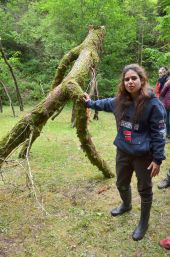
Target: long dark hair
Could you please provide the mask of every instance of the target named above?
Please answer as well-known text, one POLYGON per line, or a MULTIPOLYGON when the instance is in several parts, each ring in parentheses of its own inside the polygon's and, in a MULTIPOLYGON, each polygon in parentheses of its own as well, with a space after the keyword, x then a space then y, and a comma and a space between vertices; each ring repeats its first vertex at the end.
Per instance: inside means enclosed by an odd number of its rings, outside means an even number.
POLYGON ((148 83, 148 79, 145 71, 143 67, 142 67, 137 64, 131 64, 126 66, 125 66, 122 72, 120 84, 118 85, 118 89, 116 105, 116 116, 118 123, 119 124, 124 115, 126 111, 128 106, 133 102, 133 99, 131 95, 126 89, 124 83, 124 78, 126 73, 130 70, 132 70, 136 72, 140 78, 141 82, 141 88, 139 89, 139 93, 135 100, 135 111, 133 119, 134 124, 135 123, 139 121, 139 118, 144 106, 145 102, 151 97, 149 93, 152 89, 150 87, 148 83), (150 88, 150 90, 147 89, 150 88))

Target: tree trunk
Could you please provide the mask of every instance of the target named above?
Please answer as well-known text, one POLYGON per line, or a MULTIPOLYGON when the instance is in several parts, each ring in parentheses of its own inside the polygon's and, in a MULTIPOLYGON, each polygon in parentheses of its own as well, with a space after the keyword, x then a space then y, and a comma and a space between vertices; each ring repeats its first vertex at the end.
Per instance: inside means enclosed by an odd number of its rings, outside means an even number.
POLYGON ((75 127, 76 115, 76 102, 74 101, 73 103, 71 117, 71 127, 74 128, 75 127))
MULTIPOLYGON (((91 70, 92 77, 90 90, 89 95, 90 97, 94 96, 94 100, 100 99, 99 98, 99 96, 97 82, 96 75, 96 71, 95 67, 92 67, 91 70)), ((96 109, 93 117, 94 120, 98 120, 99 119, 98 115, 98 111, 96 109)))
POLYGON ((93 117, 93 120, 99 120, 98 111, 96 109, 93 117))
POLYGON ((2 97, 0 95, 0 112, 3 113, 3 108, 2 101, 2 97))
POLYGON ((17 97, 19 104, 20 109, 22 112, 24 108, 23 107, 23 103, 19 89, 18 85, 13 69, 11 65, 8 61, 6 57, 5 52, 4 52, 1 40, 0 38, 0 51, 2 55, 2 57, 4 60, 4 61, 8 67, 14 82, 16 90, 17 97))
MULTIPOLYGON (((97 81, 96 82, 94 95, 94 99, 96 100, 99 99, 99 95, 97 81)), ((93 117, 94 120, 99 120, 99 113, 96 109, 93 117)))
POLYGON ((4 83, 2 83, 4 82, 0 80, 0 84, 1 84, 9 100, 9 103, 12 110, 13 116, 16 117, 14 107, 10 96, 8 92, 8 90, 4 83))
MULTIPOLYGON (((104 27, 95 27, 91 26, 89 30, 89 34, 81 45, 75 49, 79 49, 79 54, 75 53, 78 57, 73 66, 71 70, 68 74, 62 81, 58 80, 58 71, 56 74, 52 87, 54 88, 45 99, 38 104, 33 110, 20 120, 7 136, 3 138, 0 142, 0 166, 10 153, 19 145, 29 139, 33 132, 33 139, 32 144, 39 135, 43 127, 51 116, 58 110, 70 99, 74 101, 77 101, 76 106, 76 122, 77 134, 80 139, 83 149, 90 160, 90 161, 100 169, 106 177, 112 177, 113 175, 110 169, 105 162, 98 154, 92 141, 89 133, 87 127, 87 120, 84 103, 81 99, 87 80, 89 76, 90 67, 95 65, 99 61, 99 57, 98 53, 101 48, 102 43, 105 30, 104 27), (58 85, 59 81, 61 83, 58 85)), ((64 74, 61 72, 62 68, 60 70, 61 80, 64 74)), ((66 61, 70 56, 66 55, 64 58, 66 61)), ((73 58, 68 60, 69 65, 73 58)), ((63 72, 65 72, 65 66, 63 72)))

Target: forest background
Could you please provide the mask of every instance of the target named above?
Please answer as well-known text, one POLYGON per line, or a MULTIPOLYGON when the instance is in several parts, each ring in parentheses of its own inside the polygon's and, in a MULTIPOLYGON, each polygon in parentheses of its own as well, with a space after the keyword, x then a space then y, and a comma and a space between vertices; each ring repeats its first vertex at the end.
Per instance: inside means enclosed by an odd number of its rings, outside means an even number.
MULTIPOLYGON (((158 68, 163 65, 168 66, 170 62, 170 4, 169 0, 135 0, 131 1, 127 0, 68 0, 50 0, 46 1, 42 0, 35 1, 29 0, 0 0, 0 35, 2 44, 8 60, 14 68, 21 93, 24 99, 24 104, 34 100, 38 100, 51 90, 51 83, 57 66, 60 60, 66 52, 83 41, 87 33, 89 24, 106 26, 106 34, 100 64, 97 71, 97 78, 99 86, 99 97, 106 97, 114 95, 119 78, 120 72, 123 66, 129 63, 137 63, 141 64, 147 69, 151 85, 154 86, 157 79, 158 68)), ((15 87, 9 70, 2 57, 0 55, 0 78, 9 89, 14 101, 16 101, 15 87)), ((0 94, 4 100, 7 100, 2 88, 0 88, 0 94)))
MULTIPOLYGON (((157 189, 157 182, 163 178, 169 168, 170 152, 169 144, 166 145, 166 152, 167 160, 162 164, 160 175, 154 179, 154 199, 149 230, 144 239, 137 243, 132 240, 131 234, 139 219, 140 201, 136 188, 136 177, 132 179, 133 208, 130 214, 124 215, 118 219, 111 219, 109 211, 121 202, 115 184, 115 178, 105 179, 96 167, 92 166, 83 153, 75 131, 71 126, 71 105, 67 105, 55 121, 49 121, 44 127, 40 137, 36 141, 31 149, 30 162, 17 159, 19 149, 6 161, 0 173, 0 257, 118 257, 168 257, 170 253, 159 246, 159 240, 169 235, 170 228, 169 217, 170 209, 168 189, 161 192, 157 189), (31 166, 33 174, 33 180, 35 187, 31 187, 28 172, 31 166), (45 211, 37 204, 36 199, 43 204, 45 211), (43 215, 47 211, 49 215, 43 215)), ((97 78, 100 97, 112 96, 115 92, 120 73, 124 65, 136 62, 143 65, 148 73, 151 85, 155 86, 158 75, 158 68, 163 65, 169 66, 170 60, 170 0, 64 0, 41 0, 37 1, 25 0, 0 0, 0 37, 7 59, 12 66, 17 79, 24 103, 24 112, 17 114, 16 118, 11 117, 10 107, 5 106, 0 118, 0 137, 5 136, 7 130, 11 128, 21 116, 31 109, 33 105, 47 94, 51 89, 51 83, 60 60, 69 50, 78 45, 84 40, 88 32, 88 25, 105 25, 106 31, 100 62, 97 68, 97 78)), ((90 123, 90 132, 97 148, 109 165, 114 169, 116 152, 112 145, 112 140, 116 134, 116 125, 112 118, 112 114, 100 113, 99 120, 90 123)), ((14 103, 18 104, 13 81, 7 65, 0 55, 0 80, 6 85, 14 103)), ((0 94, 3 98, 3 103, 8 104, 8 99, 0 86, 0 94)))

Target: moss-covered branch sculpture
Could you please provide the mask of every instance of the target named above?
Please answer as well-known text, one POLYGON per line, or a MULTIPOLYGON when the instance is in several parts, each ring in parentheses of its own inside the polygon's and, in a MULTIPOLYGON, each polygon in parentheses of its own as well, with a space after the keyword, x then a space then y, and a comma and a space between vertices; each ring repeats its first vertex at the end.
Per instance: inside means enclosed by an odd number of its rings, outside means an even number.
POLYGON ((82 148, 88 157, 92 164, 97 166, 103 173, 105 177, 114 177, 112 172, 104 160, 102 160, 98 152, 97 152, 89 134, 87 126, 87 120, 85 107, 81 99, 86 85, 87 80, 89 77, 91 67, 96 65, 99 61, 99 52, 101 48, 105 31, 104 27, 96 27, 90 26, 88 35, 81 45, 73 49, 67 54, 62 59, 57 70, 52 86, 53 89, 46 98, 42 101, 30 112, 21 119, 14 127, 0 142, 0 168, 4 161, 12 151, 22 143, 25 142, 25 148, 22 149, 21 156, 25 152, 28 140, 31 134, 33 133, 32 144, 40 134, 41 130, 48 120, 58 110, 70 99, 76 102, 76 122, 77 134, 81 142, 82 148), (64 77, 67 67, 73 60, 76 60, 70 72, 64 77))

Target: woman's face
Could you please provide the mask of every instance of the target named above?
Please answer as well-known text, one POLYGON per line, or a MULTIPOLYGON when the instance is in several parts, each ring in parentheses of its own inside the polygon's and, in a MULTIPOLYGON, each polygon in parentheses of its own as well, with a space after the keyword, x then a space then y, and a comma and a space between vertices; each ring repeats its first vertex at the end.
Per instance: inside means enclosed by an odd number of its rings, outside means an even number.
POLYGON ((137 96, 141 87, 141 80, 139 76, 136 72, 132 70, 128 70, 125 74, 124 78, 124 82, 125 88, 131 95, 134 99, 137 96))
POLYGON ((159 78, 161 78, 166 74, 166 70, 164 68, 160 68, 158 72, 159 76, 159 78))

